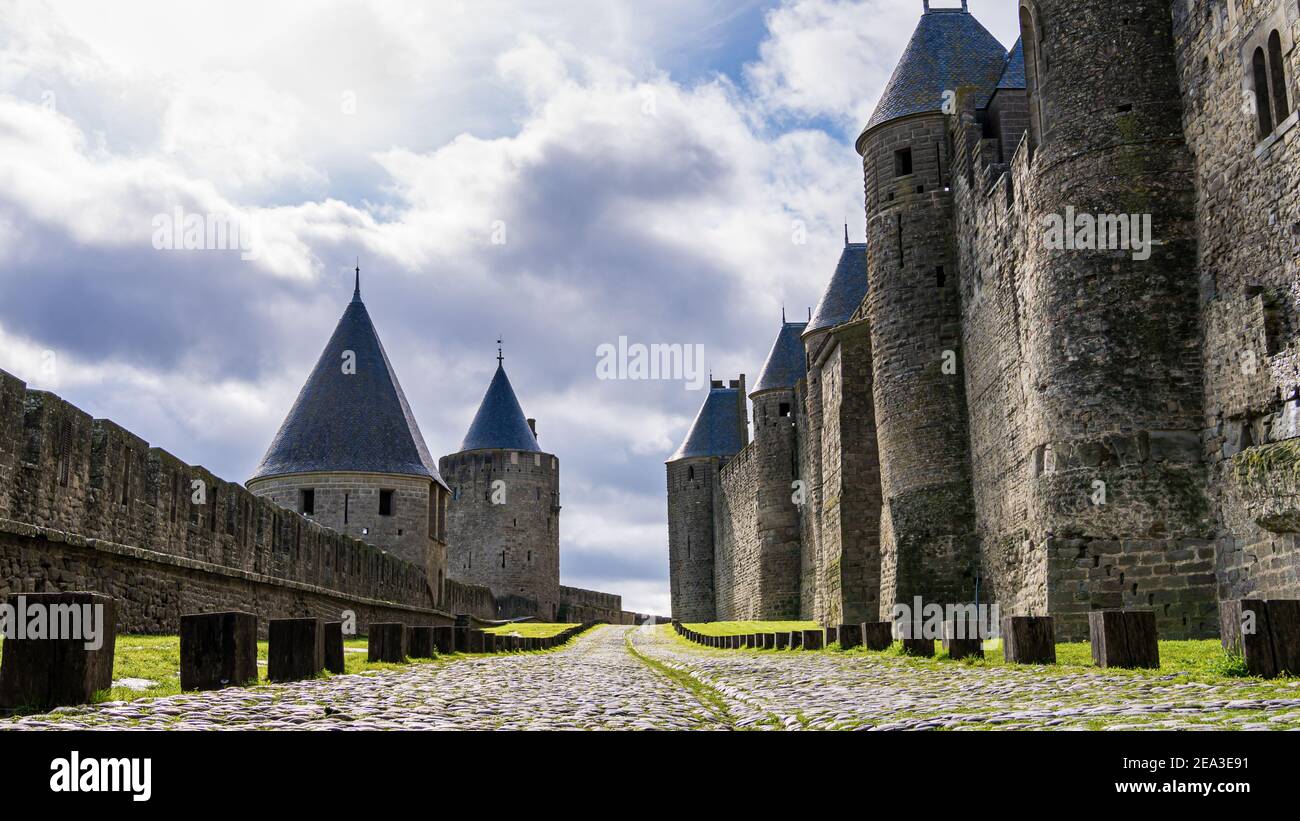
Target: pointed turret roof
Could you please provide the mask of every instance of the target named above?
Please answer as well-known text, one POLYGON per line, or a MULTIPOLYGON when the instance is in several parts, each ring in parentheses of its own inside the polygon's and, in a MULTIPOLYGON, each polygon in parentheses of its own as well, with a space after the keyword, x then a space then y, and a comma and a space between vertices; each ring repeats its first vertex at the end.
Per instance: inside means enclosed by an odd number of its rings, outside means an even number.
POLYGON ((828 284, 804 331, 805 336, 819 330, 829 329, 848 320, 861 303, 868 289, 866 243, 846 243, 843 252, 828 284))
POLYGON ((497 449, 536 452, 542 451, 499 359, 498 366, 476 414, 458 452, 487 449, 497 449))
POLYGON ((784 322, 769 353, 754 389, 750 393, 750 397, 767 390, 791 388, 806 374, 806 353, 800 336, 809 323, 784 322))
POLYGON ((942 111, 945 91, 974 88, 978 93, 977 107, 982 107, 995 89, 1007 62, 1008 52, 965 8, 959 9, 926 9, 887 85, 863 133, 885 122, 918 113, 942 111))
POLYGON ((711 388, 680 447, 667 461, 671 462, 692 457, 729 457, 739 452, 744 446, 742 434, 741 403, 743 399, 739 395, 739 389, 716 386, 711 388))
POLYGON ((339 323, 251 480, 306 472, 350 472, 381 473, 427 477, 445 486, 429 453, 398 380, 360 296, 359 275, 355 292, 339 323))

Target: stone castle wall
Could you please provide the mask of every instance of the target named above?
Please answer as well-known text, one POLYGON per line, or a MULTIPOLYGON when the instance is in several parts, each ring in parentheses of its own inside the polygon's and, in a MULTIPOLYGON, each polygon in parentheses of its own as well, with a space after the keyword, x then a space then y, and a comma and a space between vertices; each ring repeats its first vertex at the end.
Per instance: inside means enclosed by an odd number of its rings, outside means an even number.
POLYGON ((82 589, 98 590, 118 596, 122 630, 175 633, 181 612, 238 606, 267 617, 318 613, 336 618, 345 604, 363 619, 403 613, 405 622, 417 619, 431 623, 449 617, 437 608, 423 569, 381 550, 325 528, 198 467, 188 465, 107 420, 97 420, 51 393, 31 390, 13 376, 0 371, 0 534, 0 593, 82 589))
POLYGON ((1183 132, 1195 165, 1197 254, 1204 377, 1204 415, 1199 419, 1211 503, 1217 511, 1214 566, 1219 597, 1300 598, 1300 502, 1295 489, 1300 383, 1300 270, 1300 153, 1296 111, 1275 119, 1272 131, 1261 134, 1256 120, 1250 62, 1256 48, 1266 48, 1271 34, 1277 31, 1287 78, 1290 108, 1300 103, 1300 57, 1293 45, 1300 36, 1300 11, 1294 2, 1173 3, 1172 28, 1183 132))
POLYGON ((760 609, 760 591, 759 580, 761 561, 758 527, 758 474, 756 462, 757 442, 751 442, 717 471, 717 478, 713 488, 713 530, 715 545, 714 588, 716 592, 715 620, 741 620, 755 618, 760 609))
POLYGON ((560 599, 559 513, 560 509, 558 459, 550 454, 497 450, 485 450, 454 454, 441 458, 438 469, 453 491, 448 507, 449 573, 456 579, 490 588, 503 605, 518 600, 517 606, 498 607, 500 617, 535 615, 549 620, 557 617, 560 599), (494 497, 493 484, 499 480, 504 497, 494 497))
POLYGON ((706 622, 715 620, 714 558, 715 550, 713 521, 714 513, 714 491, 720 464, 718 458, 702 457, 669 462, 667 466, 667 488, 669 503, 669 554, 672 612, 675 617, 688 622, 706 622))

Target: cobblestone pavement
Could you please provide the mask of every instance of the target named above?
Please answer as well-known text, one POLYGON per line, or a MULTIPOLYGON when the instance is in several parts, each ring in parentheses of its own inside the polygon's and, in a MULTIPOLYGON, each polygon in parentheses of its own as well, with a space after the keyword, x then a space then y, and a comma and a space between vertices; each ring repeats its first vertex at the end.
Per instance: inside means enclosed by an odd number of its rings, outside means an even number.
POLYGON ((1082 668, 984 667, 952 662, 922 661, 866 652, 724 651, 701 648, 677 638, 667 626, 640 628, 602 626, 578 638, 568 647, 555 652, 461 658, 357 675, 64 709, 46 715, 0 720, 0 730, 104 728, 161 729, 899 729, 1300 729, 1300 681, 1199 683, 1182 676, 1120 673, 1082 668))
POLYGON ((1200 683, 1175 675, 1131 674, 1081 668, 983 667, 954 662, 921 661, 862 651, 831 652, 718 650, 702 648, 677 637, 665 625, 652 632, 637 630, 631 636, 637 652, 688 675, 726 700, 734 726, 751 728, 897 730, 957 729, 1300 729, 1300 681, 1200 683))
POLYGON ((457 658, 451 661, 413 664, 408 668, 279 685, 270 685, 64 709, 51 714, 0 721, 0 728, 18 730, 108 728, 157 729, 688 729, 721 726, 692 695, 627 652, 625 637, 629 627, 601 626, 579 637, 568 647, 552 652, 457 658))

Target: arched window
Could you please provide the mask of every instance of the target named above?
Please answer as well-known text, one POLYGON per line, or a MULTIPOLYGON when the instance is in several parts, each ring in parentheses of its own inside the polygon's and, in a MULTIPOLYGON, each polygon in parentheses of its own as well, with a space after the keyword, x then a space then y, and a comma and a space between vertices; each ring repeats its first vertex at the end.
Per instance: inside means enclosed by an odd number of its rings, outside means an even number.
POLYGON ((1031 147, 1038 145, 1046 131, 1046 120, 1042 102, 1042 92, 1045 84, 1044 65, 1041 54, 1041 33, 1036 14, 1029 6, 1023 4, 1020 8, 1020 24, 1024 54, 1030 122, 1031 147))
POLYGON ((1289 108, 1280 36, 1278 30, 1272 30, 1268 42, 1268 57, 1271 72, 1270 76, 1275 120, 1280 125, 1290 113, 1289 108))
POLYGON ((1268 91, 1268 74, 1265 55, 1263 48, 1256 48, 1252 60, 1252 66, 1259 135, 1262 138, 1267 136, 1273 131, 1273 126, 1268 91))

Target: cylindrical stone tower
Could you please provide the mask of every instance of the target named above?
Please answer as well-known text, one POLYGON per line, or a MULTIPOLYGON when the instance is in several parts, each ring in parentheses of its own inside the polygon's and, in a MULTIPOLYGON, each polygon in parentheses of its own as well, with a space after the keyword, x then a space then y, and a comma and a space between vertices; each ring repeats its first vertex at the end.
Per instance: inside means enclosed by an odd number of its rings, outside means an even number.
POLYGON ((752 617, 758 619, 798 619, 800 612, 802 554, 799 510, 795 502, 795 481, 800 475, 796 445, 795 416, 795 384, 806 375, 806 356, 801 336, 808 323, 792 323, 784 321, 750 397, 753 407, 755 452, 757 477, 757 531, 760 551, 759 596, 752 617))
POLYGON ((970 484, 963 377, 961 372, 960 297, 957 287, 953 210, 945 113, 960 94, 990 94, 1005 67, 1007 51, 964 9, 930 9, 927 2, 923 16, 856 146, 864 164, 869 290, 865 303, 871 332, 874 378, 873 390, 881 471, 881 618, 889 618, 895 601, 910 605, 916 595, 936 605, 974 600, 978 559, 970 484))
POLYGON ((246 484, 248 491, 302 514, 323 525, 382 548, 425 569, 433 600, 441 606, 446 570, 446 522, 447 489, 432 459, 360 295, 358 270, 354 296, 261 463, 246 484))
POLYGON ((537 616, 547 620, 557 618, 559 603, 559 517, 560 511, 558 458, 540 449, 532 420, 526 419, 499 358, 498 367, 459 451, 440 459, 439 466, 453 492, 448 508, 448 550, 450 575, 457 580, 487 586, 496 597, 499 617, 537 616))
POLYGON ((672 616, 684 622, 708 622, 716 619, 715 580, 714 496, 717 488, 718 470, 748 443, 748 429, 745 392, 745 376, 725 387, 722 381, 715 380, 683 443, 666 463, 669 531, 670 584, 672 616))
POLYGON ((1162 639, 1213 635, 1216 628, 1210 523, 1201 461, 1202 381, 1199 346, 1194 167, 1184 141, 1168 2, 1147 0, 1021 0, 1020 11, 1031 112, 1032 171, 1019 195, 1030 237, 1021 274, 1028 440, 1033 446, 1027 527, 1035 547, 1046 552, 1048 605, 1067 641, 1086 637, 1086 612, 1098 608, 1143 607, 1155 609, 1162 639), (1162 586, 1152 567, 1172 568, 1178 583, 1162 586))

